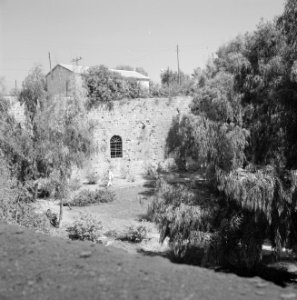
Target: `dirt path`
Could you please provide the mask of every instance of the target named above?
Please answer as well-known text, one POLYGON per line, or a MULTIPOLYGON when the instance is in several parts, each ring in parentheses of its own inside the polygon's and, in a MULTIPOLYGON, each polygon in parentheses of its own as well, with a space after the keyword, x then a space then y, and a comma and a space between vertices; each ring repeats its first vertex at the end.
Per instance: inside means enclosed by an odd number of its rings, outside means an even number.
POLYGON ((258 278, 246 279, 230 274, 222 274, 197 267, 173 264, 163 258, 158 257, 144 257, 140 255, 131 255, 122 250, 83 242, 74 242, 30 232, 11 225, 0 225, 0 277, 0 299, 85 299, 182 299, 186 300, 195 299, 251 299, 296 299, 296 292, 291 288, 282 288, 258 278))

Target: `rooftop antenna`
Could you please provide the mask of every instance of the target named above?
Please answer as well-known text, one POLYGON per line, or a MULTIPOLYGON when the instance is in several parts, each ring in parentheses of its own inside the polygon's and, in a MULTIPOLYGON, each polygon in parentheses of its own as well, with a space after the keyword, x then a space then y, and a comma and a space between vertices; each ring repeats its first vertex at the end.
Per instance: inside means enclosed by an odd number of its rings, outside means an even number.
POLYGON ((78 67, 78 63, 81 59, 82 61, 82 57, 75 57, 77 58, 73 58, 71 61, 71 62, 76 64, 78 67))

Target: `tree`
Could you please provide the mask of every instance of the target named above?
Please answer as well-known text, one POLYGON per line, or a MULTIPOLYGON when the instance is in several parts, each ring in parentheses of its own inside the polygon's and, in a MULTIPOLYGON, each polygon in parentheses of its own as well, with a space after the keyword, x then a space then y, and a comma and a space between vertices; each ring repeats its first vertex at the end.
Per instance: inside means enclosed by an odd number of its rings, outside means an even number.
POLYGON ((41 230, 46 230, 45 221, 43 217, 35 213, 34 209, 29 204, 32 200, 32 191, 34 197, 34 190, 32 190, 32 180, 33 174, 31 166, 34 155, 34 149, 32 145, 30 134, 21 127, 10 113, 10 103, 0 95, 0 160, 1 164, 0 169, 0 220, 10 223, 16 223, 31 228, 41 230))
POLYGON ((174 83, 178 83, 178 73, 173 71, 168 68, 168 69, 161 73, 161 84, 164 85, 170 86, 171 85, 174 83))
POLYGON ((162 89, 159 94, 164 94, 168 96, 187 95, 192 95, 195 91, 195 87, 194 82, 190 77, 190 76, 180 71, 180 81, 179 83, 178 73, 173 71, 168 68, 168 69, 164 71, 160 74, 161 80, 162 89))
POLYGON ((83 162, 94 150, 92 139, 92 126, 86 117, 86 113, 85 104, 81 101, 83 100, 75 96, 65 99, 56 98, 46 104, 43 109, 36 116, 36 122, 39 133, 38 150, 42 157, 48 167, 48 176, 54 181, 56 193, 56 197, 60 199, 60 215, 58 225, 59 227, 61 223, 63 214, 63 198, 67 197, 68 185, 68 181, 71 175, 71 170, 74 165, 81 167, 83 162))
POLYGON ((46 95, 46 80, 40 64, 31 70, 23 82, 21 91, 18 98, 20 102, 25 104, 25 111, 27 116, 32 123, 39 107, 42 107, 43 102, 45 101, 46 95))
POLYGON ((86 74, 84 75, 84 79, 87 87, 88 93, 88 106, 89 108, 98 106, 101 103, 106 103, 110 105, 112 100, 118 100, 124 98, 128 92, 128 88, 127 86, 119 74, 109 71, 107 67, 101 65, 90 68, 86 74))
MULTIPOLYGON (((193 115, 187 116, 175 123, 172 130, 179 138, 175 140, 171 138, 172 151, 181 156, 189 155, 196 161, 205 161, 215 190, 220 196, 218 200, 200 204, 199 196, 196 202, 200 209, 191 203, 182 203, 177 207, 172 199, 168 202, 166 191, 156 206, 156 220, 160 220, 161 236, 168 236, 175 249, 182 249, 187 245, 201 243, 201 217, 218 204, 219 209, 211 213, 208 235, 212 237, 205 250, 211 258, 220 257, 220 262, 252 269, 260 260, 262 245, 265 239, 269 239, 278 254, 283 246, 297 251, 296 213, 297 163, 297 107, 296 18, 297 6, 295 1, 288 0, 283 15, 275 22, 260 23, 255 32, 240 36, 218 49, 217 56, 213 58, 201 73, 199 69, 194 75, 199 83, 203 73, 203 84, 200 84, 191 107, 193 115), (199 224, 191 233, 182 224, 199 224), (193 214, 195 207, 197 214, 193 214)), ((164 84, 174 80, 174 75, 167 71, 164 78, 164 84)))
POLYGON ((101 104, 107 104, 110 108, 112 105, 112 101, 116 100, 120 100, 125 98, 130 99, 144 97, 146 97, 146 91, 142 89, 136 80, 132 81, 128 81, 119 74, 120 73, 110 71, 107 67, 102 65, 90 68, 84 76, 85 83, 87 87, 87 93, 88 101, 87 105, 89 109, 93 107, 96 107, 101 104))
POLYGON ((68 188, 68 180, 71 174, 72 167, 76 165, 80 167, 82 163, 91 153, 94 149, 92 139, 92 124, 88 123, 87 112, 85 107, 84 98, 79 91, 75 90, 70 98, 47 98, 44 88, 44 84, 45 80, 39 68, 30 72, 24 83, 20 98, 23 101, 28 112, 27 117, 27 126, 23 127, 16 123, 12 117, 7 114, 7 110, 4 105, 2 111, 3 115, 0 134, 0 149, 17 180, 26 188, 29 183, 33 182, 35 188, 33 200, 36 196, 38 183, 41 178, 48 178, 54 186, 54 196, 60 199, 60 215, 58 227, 62 221, 63 211, 63 198, 66 197, 68 188))

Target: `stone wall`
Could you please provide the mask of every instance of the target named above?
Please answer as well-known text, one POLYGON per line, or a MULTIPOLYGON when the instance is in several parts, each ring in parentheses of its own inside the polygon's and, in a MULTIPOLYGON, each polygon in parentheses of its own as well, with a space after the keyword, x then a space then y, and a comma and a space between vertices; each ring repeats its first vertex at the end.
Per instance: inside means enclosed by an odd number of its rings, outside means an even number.
POLYGON ((157 163, 165 159, 165 154, 166 139, 174 117, 178 115, 189 111, 189 105, 192 99, 189 97, 177 97, 172 99, 164 98, 155 98, 115 101, 113 107, 110 111, 105 107, 100 107, 90 112, 89 117, 95 125, 94 137, 97 147, 97 151, 86 165, 85 172, 97 172, 100 176, 111 167, 115 176, 124 178, 127 173, 133 176, 137 176, 145 172, 147 165, 157 163), (111 158, 110 153, 110 140, 114 135, 121 136, 123 144, 123 158, 111 158))
MULTIPOLYGON (((189 105, 192 101, 192 97, 176 97, 171 99, 165 98, 153 98, 126 100, 117 101, 113 102, 113 106, 111 110, 104 106, 100 106, 99 108, 91 110, 88 116, 90 120, 94 123, 94 143, 96 146, 96 151, 90 160, 86 162, 83 170, 74 172, 74 176, 78 175, 83 176, 90 172, 96 172, 101 178, 112 167, 115 177, 125 177, 129 174, 136 177, 142 174, 146 171, 148 165, 155 165, 165 159, 165 153, 166 139, 174 117, 180 114, 189 112, 189 105), (111 158, 110 151, 110 140, 114 135, 121 136, 123 145, 123 158, 111 158)), ((14 97, 11 97, 11 113, 16 117, 17 121, 23 123, 25 120, 24 109, 14 97)))

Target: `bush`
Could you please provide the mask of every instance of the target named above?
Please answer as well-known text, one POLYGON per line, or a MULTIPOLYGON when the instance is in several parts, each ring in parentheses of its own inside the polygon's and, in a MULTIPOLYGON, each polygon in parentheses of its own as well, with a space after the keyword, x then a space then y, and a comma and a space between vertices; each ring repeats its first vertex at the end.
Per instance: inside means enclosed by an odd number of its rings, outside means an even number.
POLYGON ((156 195, 151 205, 149 206, 147 215, 157 223, 160 234, 160 241, 163 242, 168 236, 169 240, 169 244, 177 257, 184 257, 189 250, 194 247, 205 247, 209 239, 214 213, 218 208, 215 202, 208 205, 209 199, 200 198, 192 192, 182 185, 174 186, 167 183, 162 179, 158 185, 159 187, 156 195))
POLYGON ((169 244, 177 258, 185 260, 196 251, 201 257, 201 263, 208 266, 219 265, 244 270, 250 270, 257 266, 261 260, 262 254, 262 246, 265 240, 269 240, 278 255, 283 247, 296 249, 296 230, 294 226, 296 215, 295 210, 297 177, 296 172, 279 173, 272 167, 267 167, 263 169, 258 169, 250 166, 245 169, 238 169, 231 172, 217 171, 218 186, 219 192, 211 195, 212 188, 208 191, 202 185, 195 193, 184 186, 176 186, 170 185, 163 180, 159 180, 157 194, 148 208, 147 217, 156 222, 159 229, 161 242, 169 237, 169 244))
MULTIPOLYGON (((98 189, 94 191, 87 190, 83 190, 81 191, 69 202, 70 205, 75 206, 87 206, 93 204, 106 203, 111 202, 115 200, 115 193, 109 190, 98 190, 98 189)), ((68 203, 63 204, 68 206, 68 203)))
POLYGON ((107 104, 108 108, 112 108, 112 101, 116 100, 120 100, 126 98, 130 99, 147 97, 147 91, 142 88, 136 81, 128 81, 121 77, 119 73, 110 71, 107 67, 102 65, 100 66, 95 66, 90 68, 86 74, 84 74, 84 78, 87 89, 88 95, 88 108, 98 107, 98 105, 103 104, 107 104))
POLYGON ((68 233, 69 238, 73 240, 80 240, 82 241, 87 240, 95 242, 100 236, 102 232, 102 227, 103 229, 101 222, 96 220, 91 216, 87 214, 83 214, 81 213, 79 218, 74 222, 73 226, 69 226, 66 230, 68 233))
POLYGON ((41 198, 47 198, 54 194, 55 189, 55 185, 51 178, 41 178, 43 179, 39 179, 38 184, 38 197, 41 198))
POLYGON ((75 177, 71 179, 69 183, 69 189, 72 191, 76 191, 80 189, 82 185, 80 178, 76 177, 75 177))
POLYGON ((177 170, 177 166, 174 159, 173 158, 171 159, 167 159, 158 163, 157 172, 163 173, 167 173, 172 172, 177 170))
POLYGON ((98 176, 97 172, 93 171, 94 172, 90 172, 86 175, 87 183, 90 184, 97 184, 97 183, 99 179, 99 174, 98 176))
POLYGON ((158 171, 158 166, 151 164, 147 164, 145 167, 145 173, 148 178, 149 176, 149 179, 154 180, 158 179, 159 176, 158 171))
POLYGON ((49 228, 50 228, 49 222, 45 215, 36 213, 33 207, 29 204, 17 204, 19 205, 15 208, 15 212, 14 214, 16 219, 16 223, 29 229, 40 232, 47 233, 49 232, 49 228))
POLYGON ((139 243, 144 240, 147 239, 148 233, 149 232, 147 228, 143 225, 138 225, 140 226, 131 226, 128 228, 128 232, 123 235, 117 237, 117 239, 121 240, 122 241, 128 241, 134 243, 139 243))
POLYGON ((6 223, 11 224, 18 224, 27 228, 43 232, 48 232, 49 228, 49 223, 45 216, 36 213, 31 205, 32 199, 26 187, 21 188, 16 186, 16 181, 10 177, 10 173, 4 160, 0 159, 0 191, 1 189, 0 198, 0 220, 6 223))

